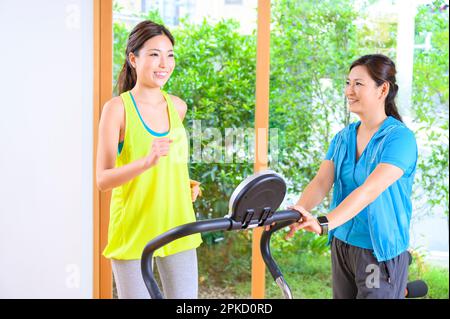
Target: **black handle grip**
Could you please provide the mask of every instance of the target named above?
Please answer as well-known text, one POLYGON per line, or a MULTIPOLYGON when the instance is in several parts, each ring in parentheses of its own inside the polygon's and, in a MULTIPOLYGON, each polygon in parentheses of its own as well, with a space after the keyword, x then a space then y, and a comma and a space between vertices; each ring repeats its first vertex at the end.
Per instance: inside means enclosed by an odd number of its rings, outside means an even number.
POLYGON ((272 234, 280 229, 284 228, 297 221, 301 218, 301 213, 295 210, 289 210, 287 211, 281 211, 274 214, 271 218, 267 220, 266 225, 269 225, 275 222, 276 224, 269 229, 268 231, 264 231, 261 238, 260 247, 261 252, 263 259, 275 281, 276 280, 283 275, 273 258, 271 254, 270 247, 270 241, 272 234))

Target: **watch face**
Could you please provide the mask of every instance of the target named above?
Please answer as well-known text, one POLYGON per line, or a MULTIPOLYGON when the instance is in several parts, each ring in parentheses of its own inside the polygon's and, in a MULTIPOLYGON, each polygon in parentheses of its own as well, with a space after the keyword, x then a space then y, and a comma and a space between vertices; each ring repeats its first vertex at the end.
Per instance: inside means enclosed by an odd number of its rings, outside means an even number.
POLYGON ((317 219, 320 224, 327 224, 328 222, 328 220, 326 216, 319 216, 317 219))

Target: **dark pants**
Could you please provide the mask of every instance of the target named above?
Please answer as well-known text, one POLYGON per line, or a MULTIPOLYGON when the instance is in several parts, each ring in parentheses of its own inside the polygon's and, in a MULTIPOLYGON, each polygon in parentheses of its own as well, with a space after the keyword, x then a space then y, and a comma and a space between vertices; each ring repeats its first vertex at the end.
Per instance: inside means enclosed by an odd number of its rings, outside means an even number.
POLYGON ((331 248, 332 266, 333 298, 338 299, 404 299, 408 275, 409 258, 407 250, 390 260, 382 262, 378 262, 375 257, 372 250, 361 248, 347 244, 335 237, 333 237, 331 248))

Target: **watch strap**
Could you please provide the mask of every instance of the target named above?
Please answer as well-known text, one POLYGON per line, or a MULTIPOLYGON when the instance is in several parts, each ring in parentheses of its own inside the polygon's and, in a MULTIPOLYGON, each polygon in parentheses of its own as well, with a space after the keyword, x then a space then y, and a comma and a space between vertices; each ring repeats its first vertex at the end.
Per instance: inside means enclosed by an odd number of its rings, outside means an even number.
POLYGON ((328 235, 328 220, 326 216, 319 216, 317 219, 318 222, 321 228, 321 234, 319 235, 323 236, 328 235))

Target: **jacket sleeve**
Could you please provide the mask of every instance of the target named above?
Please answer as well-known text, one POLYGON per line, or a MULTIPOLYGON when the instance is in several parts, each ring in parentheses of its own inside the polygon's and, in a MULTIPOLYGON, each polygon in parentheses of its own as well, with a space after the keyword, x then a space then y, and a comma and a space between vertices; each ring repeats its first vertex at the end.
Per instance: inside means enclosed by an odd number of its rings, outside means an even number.
POLYGON ((328 148, 328 150, 325 156, 324 160, 333 160, 336 149, 336 144, 337 138, 339 134, 338 132, 333 138, 328 148))
POLYGON ((397 130, 396 130, 389 135, 383 146, 381 153, 380 163, 386 163, 394 165, 398 167, 403 170, 404 174, 408 175, 413 172, 416 166, 417 158, 418 154, 416 140, 413 132, 407 128, 402 128, 397 130))

